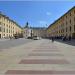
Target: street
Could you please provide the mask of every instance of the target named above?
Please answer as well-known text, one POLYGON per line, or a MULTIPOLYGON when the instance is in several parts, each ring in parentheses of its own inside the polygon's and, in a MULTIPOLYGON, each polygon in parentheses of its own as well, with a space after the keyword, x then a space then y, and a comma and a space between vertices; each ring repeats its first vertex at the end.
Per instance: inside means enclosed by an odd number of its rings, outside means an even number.
POLYGON ((15 40, 3 41, 2 44, 0 42, 0 49, 1 49, 0 54, 0 75, 75 75, 75 46, 74 46, 60 42, 56 41, 55 40, 52 44, 51 40, 46 39, 36 40, 28 40, 22 39, 19 39, 15 40), (2 47, 1 46, 3 45, 5 46, 2 47), (13 43, 13 47, 12 45, 13 43), (4 47, 4 50, 3 48, 4 47))

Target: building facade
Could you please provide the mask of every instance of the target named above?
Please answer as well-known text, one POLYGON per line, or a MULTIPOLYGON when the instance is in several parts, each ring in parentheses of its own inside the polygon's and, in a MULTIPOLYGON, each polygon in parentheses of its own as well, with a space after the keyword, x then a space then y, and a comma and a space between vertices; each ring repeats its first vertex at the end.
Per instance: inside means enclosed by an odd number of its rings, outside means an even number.
POLYGON ((23 34, 24 38, 28 38, 29 37, 33 38, 35 36, 45 38, 46 36, 46 28, 40 27, 30 27, 26 25, 23 30, 23 34))
POLYGON ((42 27, 32 27, 33 35, 34 36, 45 38, 46 36, 46 28, 42 27))
POLYGON ((5 15, 1 13, 0 14, 0 38, 4 38, 8 37, 6 38, 13 37, 15 35, 13 34, 18 34, 22 32, 22 28, 14 21, 10 19, 10 18, 5 15))
POLYGON ((33 29, 28 28, 24 28, 23 31, 23 36, 24 38, 33 37, 31 36, 32 30, 33 29))
POLYGON ((75 38, 75 6, 67 12, 53 23, 46 29, 47 33, 47 37, 63 37, 61 36, 69 37, 69 36, 73 38, 75 38))
POLYGON ((23 29, 23 37, 25 38, 32 37, 32 32, 33 34, 31 27, 30 29, 29 24, 28 21, 23 29))

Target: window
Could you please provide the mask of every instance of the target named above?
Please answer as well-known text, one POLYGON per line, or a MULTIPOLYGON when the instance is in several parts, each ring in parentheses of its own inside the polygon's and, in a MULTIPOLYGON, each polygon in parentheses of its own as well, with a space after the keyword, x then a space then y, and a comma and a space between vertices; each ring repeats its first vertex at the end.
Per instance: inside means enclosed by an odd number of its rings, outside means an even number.
POLYGON ((14 34, 14 31, 13 32, 14 34))
POLYGON ((71 12, 70 15, 71 17, 71 12))
POLYGON ((71 25, 70 27, 70 33, 71 31, 71 25))
POLYGON ((0 30, 1 32, 1 28, 0 26, 0 30))
POLYGON ((10 29, 9 32, 10 34, 10 29))
POLYGON ((70 20, 70 25, 71 23, 71 18, 70 20))
POLYGON ((5 33, 5 29, 4 27, 4 31, 5 33))
POLYGON ((74 26, 74 32, 75 30, 75 24, 74 26))
POLYGON ((66 31, 67 33, 67 29, 66 27, 66 31))
POLYGON ((75 15, 75 11, 74 9, 74 13, 75 15))
POLYGON ((66 20, 66 24, 67 26, 67 22, 66 20))
POLYGON ((5 27, 5 24, 4 25, 5 27))
POLYGON ((7 28, 7 32, 8 34, 8 30, 7 28))
POLYGON ((66 17, 67 19, 67 14, 66 17))

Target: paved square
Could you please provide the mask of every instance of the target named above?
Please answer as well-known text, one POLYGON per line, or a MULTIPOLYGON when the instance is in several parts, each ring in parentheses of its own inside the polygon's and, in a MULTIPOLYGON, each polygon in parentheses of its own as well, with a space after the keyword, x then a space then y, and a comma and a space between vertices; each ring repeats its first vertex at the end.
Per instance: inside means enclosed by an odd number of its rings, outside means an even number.
POLYGON ((3 75, 34 75, 32 74, 37 75, 75 75, 75 46, 70 46, 72 45, 65 44, 58 42, 55 41, 54 43, 50 42, 51 41, 44 39, 40 39, 42 40, 33 41, 23 44, 21 40, 16 41, 16 42, 20 41, 19 42, 21 41, 21 46, 20 44, 7 49, 1 50, 0 55, 0 74, 3 75))

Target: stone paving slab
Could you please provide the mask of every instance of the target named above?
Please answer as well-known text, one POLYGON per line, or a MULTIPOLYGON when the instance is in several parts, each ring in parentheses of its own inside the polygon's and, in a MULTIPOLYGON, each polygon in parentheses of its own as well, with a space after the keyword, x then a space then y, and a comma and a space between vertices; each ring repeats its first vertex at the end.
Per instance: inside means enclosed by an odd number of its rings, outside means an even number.
POLYGON ((8 74, 69 74, 67 75, 71 74, 75 74, 75 71, 62 71, 50 70, 42 70, 44 71, 40 70, 9 70, 5 73, 8 74))
POLYGON ((63 54, 57 53, 33 53, 29 54, 29 56, 65 56, 63 54))
POLYGON ((25 59, 21 60, 22 61, 18 64, 69 64, 69 62, 67 60, 63 59, 30 59, 26 60, 28 59, 25 59))
POLYGON ((45 51, 50 52, 62 52, 60 50, 56 49, 49 49, 43 48, 45 49, 36 49, 32 51, 35 52, 47 52, 45 51))
POLYGON ((62 72, 62 70, 66 71, 64 70, 69 71, 70 70, 71 71, 75 70, 75 66, 72 64, 73 65, 69 64, 50 64, 52 65, 46 64, 12 64, 11 66, 6 69, 11 70, 57 70, 57 71, 61 70, 62 72))
POLYGON ((49 55, 45 56, 30 56, 23 58, 26 59, 65 59, 65 57, 61 56, 52 56, 49 55))

